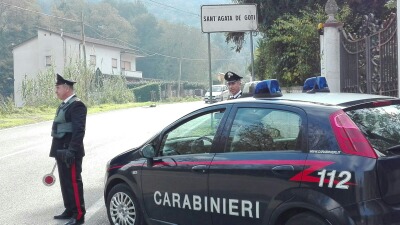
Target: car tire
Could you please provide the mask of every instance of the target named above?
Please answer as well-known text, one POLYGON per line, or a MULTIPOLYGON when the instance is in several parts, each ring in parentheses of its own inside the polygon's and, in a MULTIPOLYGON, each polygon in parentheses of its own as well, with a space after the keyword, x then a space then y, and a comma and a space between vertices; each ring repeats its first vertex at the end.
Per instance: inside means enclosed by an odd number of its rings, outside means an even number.
POLYGON ((304 212, 296 215, 290 218, 285 224, 286 225, 329 225, 326 221, 317 215, 313 213, 308 212, 304 212))
POLYGON ((130 225, 142 225, 143 217, 142 212, 140 209, 137 199, 133 193, 130 189, 128 185, 124 184, 118 184, 112 188, 107 196, 106 203, 107 213, 110 224, 115 225, 119 225, 123 224, 130 225))

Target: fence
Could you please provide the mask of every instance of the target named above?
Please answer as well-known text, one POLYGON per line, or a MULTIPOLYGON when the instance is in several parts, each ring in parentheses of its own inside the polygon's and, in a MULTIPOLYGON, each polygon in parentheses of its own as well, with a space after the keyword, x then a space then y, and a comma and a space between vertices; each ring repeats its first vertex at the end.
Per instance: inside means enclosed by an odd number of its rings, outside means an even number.
POLYGON ((396 14, 391 14, 388 19, 379 26, 372 13, 364 17, 362 29, 360 31, 361 38, 355 38, 343 30, 341 33, 340 62, 340 88, 341 92, 352 92, 359 93, 378 94, 398 97, 398 89, 397 40, 397 27, 396 14))

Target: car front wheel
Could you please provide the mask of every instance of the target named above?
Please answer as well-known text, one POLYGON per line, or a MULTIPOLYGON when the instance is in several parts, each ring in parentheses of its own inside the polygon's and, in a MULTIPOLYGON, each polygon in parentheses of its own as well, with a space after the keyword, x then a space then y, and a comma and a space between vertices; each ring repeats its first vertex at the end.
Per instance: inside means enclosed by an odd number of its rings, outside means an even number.
POLYGON ((328 223, 320 217, 312 213, 308 212, 304 212, 296 215, 289 219, 285 224, 286 225, 328 225, 328 223))
POLYGON ((129 187, 125 184, 119 184, 113 187, 107 196, 107 200, 106 202, 108 218, 112 225, 141 225, 143 220, 142 216, 137 199, 132 192, 129 187))

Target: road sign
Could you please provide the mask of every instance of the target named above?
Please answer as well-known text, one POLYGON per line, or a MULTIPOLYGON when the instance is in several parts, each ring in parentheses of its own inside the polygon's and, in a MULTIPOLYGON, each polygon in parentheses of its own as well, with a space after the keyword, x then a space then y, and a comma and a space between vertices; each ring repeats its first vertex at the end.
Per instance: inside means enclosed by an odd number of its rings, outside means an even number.
POLYGON ((223 5, 205 5, 201 6, 201 18, 202 32, 206 33, 221 32, 235 32, 256 31, 258 27, 258 22, 257 9, 256 4, 225 4, 223 5))

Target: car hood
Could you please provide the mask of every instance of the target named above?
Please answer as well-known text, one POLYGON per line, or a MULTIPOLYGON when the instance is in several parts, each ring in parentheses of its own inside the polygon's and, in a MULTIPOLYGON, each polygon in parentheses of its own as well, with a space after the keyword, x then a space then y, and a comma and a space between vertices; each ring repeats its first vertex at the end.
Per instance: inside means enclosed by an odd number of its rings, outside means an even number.
POLYGON ((126 158, 127 158, 126 156, 131 154, 135 154, 134 160, 135 159, 141 158, 143 157, 140 152, 139 150, 144 146, 149 143, 151 143, 154 139, 158 137, 158 135, 162 132, 160 131, 158 132, 146 141, 140 145, 136 147, 134 147, 123 152, 119 154, 113 158, 111 159, 111 163, 122 161, 126 158))

